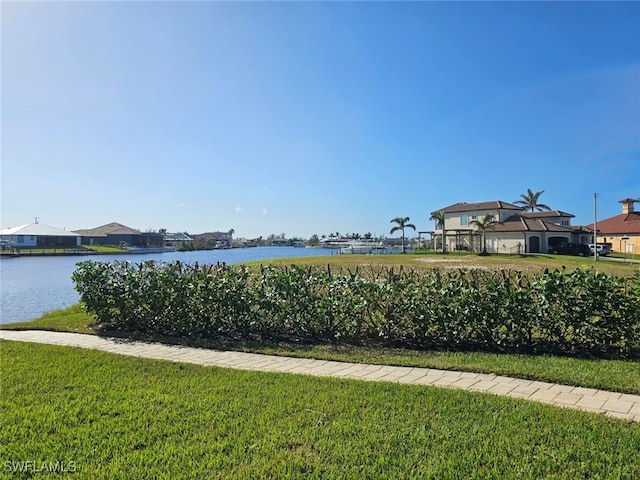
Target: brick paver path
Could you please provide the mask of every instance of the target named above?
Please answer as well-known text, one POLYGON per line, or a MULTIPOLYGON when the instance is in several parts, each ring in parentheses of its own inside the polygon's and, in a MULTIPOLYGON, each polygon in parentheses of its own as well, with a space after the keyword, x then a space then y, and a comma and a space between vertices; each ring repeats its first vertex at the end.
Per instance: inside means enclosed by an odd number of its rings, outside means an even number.
POLYGON ((227 351, 223 351, 136 341, 125 339, 70 333, 39 331, 0 331, 0 338, 8 340, 51 344, 94 349, 124 355, 238 369, 293 373, 374 381, 387 381, 400 383, 464 389, 536 401, 557 406, 602 413, 613 417, 640 422, 640 396, 536 381, 518 379, 494 375, 411 367, 402 367, 295 358, 227 351))

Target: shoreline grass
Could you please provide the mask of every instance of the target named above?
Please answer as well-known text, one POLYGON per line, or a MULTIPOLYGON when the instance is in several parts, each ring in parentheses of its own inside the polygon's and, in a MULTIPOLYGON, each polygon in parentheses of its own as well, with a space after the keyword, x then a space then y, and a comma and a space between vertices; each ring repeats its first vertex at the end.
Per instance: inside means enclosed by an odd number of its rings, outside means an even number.
MULTIPOLYGON (((3 461, 74 462, 74 478, 445 478, 637 478, 640 474, 640 425, 599 415, 481 393, 429 387, 234 370, 127 357, 76 348, 2 341, 0 350, 3 428, 0 432, 0 457, 3 461)), ((29 478, 34 474, 27 472, 11 478, 29 478)))

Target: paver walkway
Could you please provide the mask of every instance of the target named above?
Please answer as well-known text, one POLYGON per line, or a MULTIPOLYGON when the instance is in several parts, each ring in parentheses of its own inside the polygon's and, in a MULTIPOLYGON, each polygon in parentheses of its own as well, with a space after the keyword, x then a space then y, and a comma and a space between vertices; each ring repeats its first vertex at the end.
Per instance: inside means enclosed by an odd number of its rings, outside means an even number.
POLYGON ((543 382, 518 379, 494 375, 411 367, 402 367, 295 358, 227 351, 223 351, 136 341, 125 339, 70 333, 39 331, 16 331, 0 330, 0 338, 8 340, 51 344, 94 349, 124 355, 246 370, 295 373, 322 376, 338 377, 374 381, 385 381, 456 388, 530 400, 558 406, 601 413, 614 417, 640 422, 640 396, 543 382))

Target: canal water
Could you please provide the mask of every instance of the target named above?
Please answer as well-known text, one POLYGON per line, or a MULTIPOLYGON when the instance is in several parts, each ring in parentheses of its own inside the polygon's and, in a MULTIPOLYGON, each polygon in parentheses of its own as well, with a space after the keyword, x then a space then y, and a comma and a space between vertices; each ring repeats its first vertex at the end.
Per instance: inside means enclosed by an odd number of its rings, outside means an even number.
POLYGON ((102 262, 121 261, 139 262, 151 260, 163 262, 173 262, 178 260, 185 263, 214 264, 221 262, 233 264, 276 258, 329 255, 335 254, 335 250, 324 248, 267 247, 253 247, 236 249, 148 254, 73 256, 26 256, 0 260, 0 323, 13 323, 31 320, 49 312, 71 306, 79 301, 79 294, 75 291, 71 276, 78 262, 89 260, 102 262))

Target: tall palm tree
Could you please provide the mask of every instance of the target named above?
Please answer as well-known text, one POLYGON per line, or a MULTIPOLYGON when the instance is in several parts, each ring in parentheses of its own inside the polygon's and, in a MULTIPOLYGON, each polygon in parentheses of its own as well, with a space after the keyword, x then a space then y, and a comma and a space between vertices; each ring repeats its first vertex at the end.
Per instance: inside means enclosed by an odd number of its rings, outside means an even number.
POLYGON ((405 228, 412 228, 415 232, 416 228, 414 224, 408 223, 410 219, 409 217, 397 217, 393 219, 392 218, 391 223, 397 223, 390 231, 391 235, 397 231, 400 230, 402 231, 402 253, 406 253, 405 248, 405 228))
POLYGON ((444 254, 446 250, 446 246, 445 237, 446 237, 445 230, 445 216, 446 216, 444 211, 440 211, 438 212, 434 212, 430 218, 432 220, 436 222, 436 229, 442 229, 442 251, 444 254))
POLYGON ((548 211, 552 209, 545 204, 539 203, 538 204, 539 198, 545 191, 541 191, 534 193, 531 189, 527 189, 527 194, 521 194, 519 199, 513 203, 517 205, 522 205, 525 212, 544 211, 548 211))
POLYGON ((476 227, 477 229, 481 231, 482 241, 483 247, 482 254, 487 255, 486 244, 486 235, 485 233, 488 228, 497 223, 493 214, 488 214, 478 220, 473 220, 468 224, 476 227))

